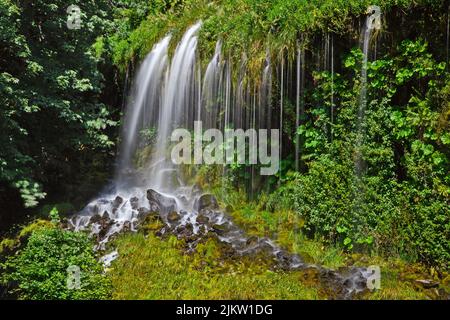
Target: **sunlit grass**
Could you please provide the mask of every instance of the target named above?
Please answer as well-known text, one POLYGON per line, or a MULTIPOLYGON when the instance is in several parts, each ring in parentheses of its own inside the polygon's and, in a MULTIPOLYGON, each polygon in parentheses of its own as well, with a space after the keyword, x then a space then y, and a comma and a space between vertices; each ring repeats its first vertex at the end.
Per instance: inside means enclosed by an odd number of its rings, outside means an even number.
POLYGON ((226 267, 199 268, 194 256, 185 254, 178 248, 177 241, 172 238, 168 241, 163 241, 150 233, 146 239, 143 234, 129 234, 121 237, 116 243, 121 256, 113 264, 110 273, 114 289, 113 295, 114 299, 317 299, 321 298, 317 289, 305 286, 300 280, 299 274, 294 272, 274 272, 258 265, 252 266, 237 265, 226 267))

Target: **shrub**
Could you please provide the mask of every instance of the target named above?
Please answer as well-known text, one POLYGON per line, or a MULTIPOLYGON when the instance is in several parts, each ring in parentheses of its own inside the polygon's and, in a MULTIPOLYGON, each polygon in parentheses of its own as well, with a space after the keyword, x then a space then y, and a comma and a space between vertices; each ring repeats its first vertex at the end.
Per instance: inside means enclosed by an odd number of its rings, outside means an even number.
POLYGON ((64 230, 54 225, 51 227, 47 226, 34 230, 28 240, 27 244, 14 255, 7 258, 6 262, 0 266, 4 274, 0 279, 3 283, 13 287, 10 292, 17 295, 21 299, 43 299, 47 300, 68 299, 104 299, 110 296, 110 282, 103 273, 101 264, 96 260, 91 241, 86 234, 64 230), (76 266, 80 268, 80 289, 68 287, 69 266, 76 266))

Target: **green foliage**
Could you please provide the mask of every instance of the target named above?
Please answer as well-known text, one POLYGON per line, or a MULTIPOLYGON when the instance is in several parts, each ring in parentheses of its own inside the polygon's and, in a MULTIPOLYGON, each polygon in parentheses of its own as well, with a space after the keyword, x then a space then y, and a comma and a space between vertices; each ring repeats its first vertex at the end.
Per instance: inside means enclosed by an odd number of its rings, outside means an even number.
POLYGON ((109 10, 105 1, 73 1, 69 4, 80 5, 82 16, 82 27, 78 30, 67 29, 67 2, 59 0, 49 1, 17 2, 6 0, 0 0, 0 103, 2 107, 0 113, 0 123, 2 151, 0 155, 0 180, 19 190, 27 207, 35 206, 47 194, 41 189, 59 181, 61 176, 69 176, 76 163, 83 163, 90 152, 106 151, 114 145, 108 135, 115 122, 111 120, 111 109, 101 102, 100 95, 104 85, 104 79, 97 66, 100 60, 95 57, 92 46, 97 36, 105 33, 110 26, 106 20, 109 10), (72 168, 67 168, 67 162, 71 163, 72 168))
POLYGON ((331 242, 339 244, 348 250, 371 250, 410 257, 438 266, 445 270, 448 266, 450 247, 448 236, 450 214, 448 204, 449 186, 448 172, 449 167, 448 130, 449 96, 448 75, 445 71, 445 64, 437 62, 429 52, 427 43, 422 39, 402 41, 395 52, 368 64, 368 105, 365 111, 362 127, 365 133, 360 151, 356 149, 357 127, 355 116, 357 112, 361 82, 359 78, 362 57, 360 50, 353 50, 344 60, 345 73, 332 76, 325 72, 316 75, 317 86, 312 93, 312 101, 321 106, 307 110, 307 119, 297 132, 301 137, 302 159, 308 172, 294 175, 270 197, 269 205, 276 209, 294 209, 305 221, 305 228, 310 235, 323 236, 331 242), (330 86, 334 88, 336 105, 335 118, 332 124, 329 114, 330 86), (362 176, 356 175, 357 153, 362 155, 362 176), (331 124, 333 130, 330 136, 328 129, 331 124))
MULTIPOLYGON (((93 244, 86 234, 82 233, 63 230, 56 226, 59 222, 59 217, 56 209, 51 211, 52 225, 38 228, 33 227, 31 233, 25 246, 13 255, 9 256, 4 264, 0 265, 3 274, 0 279, 4 283, 15 284, 11 293, 17 294, 20 299, 44 299, 48 300, 59 299, 104 299, 109 297, 110 291, 110 283, 103 273, 101 264, 96 259, 93 249, 93 244), (67 269, 71 266, 76 266, 80 268, 80 288, 71 288, 67 285, 69 274, 67 269)), ((2 247, 9 244, 2 241, 2 247)), ((25 232, 23 228, 21 235, 25 232)))

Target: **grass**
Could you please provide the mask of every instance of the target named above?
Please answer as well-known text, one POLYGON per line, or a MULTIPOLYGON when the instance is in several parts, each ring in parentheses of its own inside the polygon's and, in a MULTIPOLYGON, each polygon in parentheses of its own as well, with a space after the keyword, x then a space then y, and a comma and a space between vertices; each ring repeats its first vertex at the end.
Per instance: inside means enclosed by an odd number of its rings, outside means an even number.
POLYGON ((317 288, 308 287, 300 281, 300 272, 274 272, 267 269, 265 265, 249 265, 245 262, 241 262, 213 265, 214 258, 209 264, 208 259, 214 256, 214 250, 208 253, 207 244, 198 253, 190 255, 183 254, 180 248, 181 244, 172 237, 167 241, 163 241, 150 233, 146 238, 142 233, 124 235, 118 239, 116 244, 121 257, 113 263, 110 273, 114 289, 112 298, 119 299, 317 299, 322 298, 317 288))
MULTIPOLYGON (((220 247, 215 241, 209 240, 199 246, 195 254, 187 254, 182 251, 183 243, 173 237, 163 240, 150 233, 146 236, 140 233, 122 235, 114 242, 121 256, 113 263, 109 273, 113 287, 113 299, 185 299, 230 299, 234 300, 247 299, 328 299, 327 294, 315 279, 309 279, 300 271, 292 272, 272 271, 263 261, 246 259, 232 261, 220 257, 220 247)), ((366 293, 358 298, 371 300, 388 299, 398 299, 407 300, 430 299, 430 294, 414 285, 410 278, 417 278, 417 274, 403 270, 396 264, 391 261, 375 261, 372 257, 372 261, 361 259, 360 263, 379 263, 382 273, 380 290, 366 293)), ((332 265, 339 261, 348 259, 342 254, 335 254, 327 263, 332 265)), ((316 255, 318 260, 324 259, 326 253, 330 254, 330 249, 321 249, 323 253, 316 255)), ((308 251, 313 252, 319 248, 311 243, 308 251)))

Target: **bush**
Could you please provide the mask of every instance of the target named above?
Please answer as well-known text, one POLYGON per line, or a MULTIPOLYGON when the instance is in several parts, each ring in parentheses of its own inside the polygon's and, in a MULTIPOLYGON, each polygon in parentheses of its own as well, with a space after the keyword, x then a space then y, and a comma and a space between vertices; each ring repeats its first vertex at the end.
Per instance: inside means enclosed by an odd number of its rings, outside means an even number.
POLYGON ((3 283, 13 287, 10 292, 17 295, 21 299, 43 299, 48 300, 71 299, 107 299, 110 294, 110 282, 102 272, 102 265, 96 260, 91 241, 86 234, 64 230, 54 226, 36 229, 31 235, 25 247, 9 258, 0 266, 4 274, 1 278, 3 283), (76 266, 80 268, 80 289, 68 287, 69 266, 76 266))

